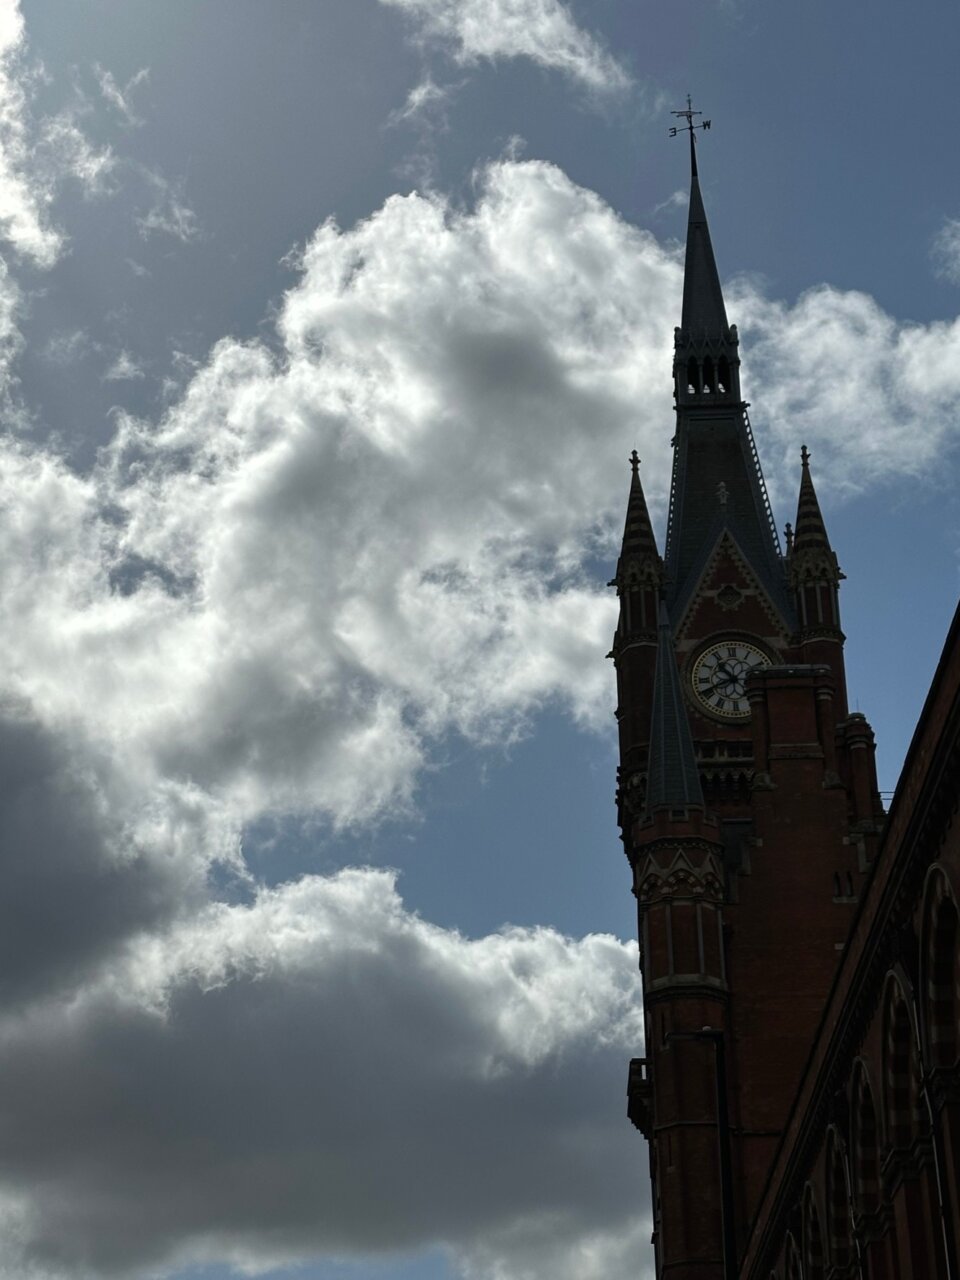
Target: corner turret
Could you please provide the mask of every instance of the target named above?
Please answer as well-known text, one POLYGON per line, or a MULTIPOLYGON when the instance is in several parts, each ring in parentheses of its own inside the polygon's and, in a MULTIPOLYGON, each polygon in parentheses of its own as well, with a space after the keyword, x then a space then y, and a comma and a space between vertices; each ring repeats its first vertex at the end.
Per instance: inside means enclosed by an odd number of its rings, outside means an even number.
POLYGON ((844 636, 840 625, 839 584, 844 577, 830 544, 810 470, 808 449, 804 445, 801 450, 801 476, 795 529, 788 531, 787 575, 796 610, 798 630, 804 662, 825 663, 831 668, 836 685, 838 721, 847 714, 846 685, 843 658, 844 636))
POLYGON ((647 764, 647 749, 656 662, 657 628, 663 578, 663 563, 659 554, 639 474, 640 459, 635 449, 630 458, 632 473, 623 538, 615 576, 608 585, 616 587, 620 605, 618 625, 611 652, 617 672, 618 701, 616 714, 619 728, 620 758, 617 798, 622 835, 629 858, 631 822, 641 813, 647 764))

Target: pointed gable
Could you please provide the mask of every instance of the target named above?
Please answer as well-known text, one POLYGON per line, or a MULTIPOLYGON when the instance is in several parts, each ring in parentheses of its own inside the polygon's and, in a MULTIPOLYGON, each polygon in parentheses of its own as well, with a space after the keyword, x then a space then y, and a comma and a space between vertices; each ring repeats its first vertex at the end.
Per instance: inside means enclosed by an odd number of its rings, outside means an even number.
POLYGON ((715 630, 720 619, 727 628, 745 631, 785 644, 789 641, 793 623, 792 613, 785 617, 780 602, 771 597, 764 584, 756 574, 733 533, 723 525, 704 544, 704 554, 691 575, 687 590, 675 603, 671 618, 677 640, 683 640, 715 630))

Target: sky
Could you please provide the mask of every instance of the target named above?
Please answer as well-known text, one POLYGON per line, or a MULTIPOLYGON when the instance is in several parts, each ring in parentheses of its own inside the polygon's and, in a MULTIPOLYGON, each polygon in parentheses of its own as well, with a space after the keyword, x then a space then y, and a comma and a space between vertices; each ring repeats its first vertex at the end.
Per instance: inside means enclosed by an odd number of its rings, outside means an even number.
POLYGON ((956 603, 960 546, 960 170, 951 157, 960 12, 946 1, 874 5, 869 23, 850 5, 723 0, 141 0, 0 0, 0 1278, 230 1280, 622 1280, 653 1275, 645 1147, 624 1116, 627 1061, 643 1051, 633 903, 614 818, 613 573, 635 446, 651 511, 662 537, 670 472, 672 331, 679 318, 688 159, 668 128, 689 92, 713 124, 700 143, 701 177, 730 318, 740 326, 745 394, 779 525, 793 518, 804 442, 840 566, 851 701, 876 728, 881 789, 891 793, 956 603))

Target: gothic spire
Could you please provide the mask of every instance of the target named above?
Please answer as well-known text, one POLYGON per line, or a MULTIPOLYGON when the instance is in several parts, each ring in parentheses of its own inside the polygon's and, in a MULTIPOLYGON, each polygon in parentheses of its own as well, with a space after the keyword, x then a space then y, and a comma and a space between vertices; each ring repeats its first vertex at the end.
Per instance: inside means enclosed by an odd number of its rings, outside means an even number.
POLYGON ((645 806, 648 814, 660 809, 677 809, 703 806, 703 797, 695 755, 693 741, 684 702, 668 612, 665 605, 661 605, 658 632, 657 662, 654 686, 646 800, 645 806))
POLYGON ((807 551, 830 552, 830 545, 821 511, 815 490, 809 466, 809 452, 804 444, 801 450, 801 476, 796 523, 793 533, 792 550, 793 555, 807 551))
POLYGON ((620 602, 620 615, 612 653, 616 656, 629 640, 643 638, 644 643, 652 644, 655 636, 657 615, 663 576, 663 563, 658 551, 639 475, 640 458, 634 449, 630 458, 632 473, 622 545, 615 576, 608 585, 616 587, 620 602))
MULTIPOLYGON (((811 625, 815 615, 821 625, 825 620, 823 603, 818 604, 814 616, 812 596, 809 601, 805 598, 804 585, 818 582, 829 584, 835 588, 844 576, 839 567, 836 555, 831 547, 814 486, 809 464, 809 452, 804 445, 801 451, 801 476, 796 524, 792 537, 788 561, 788 572, 791 583, 798 594, 798 610, 804 627, 811 625)), ((827 620, 839 625, 838 606, 834 598, 827 612, 832 616, 827 620)))
POLYGON ((698 177, 695 149, 691 140, 692 169, 687 234, 681 324, 682 330, 693 337, 706 337, 718 342, 726 337, 728 326, 723 297, 698 177))
POLYGON ((652 526, 639 474, 640 459, 635 449, 630 458, 632 474, 620 559, 618 563, 617 575, 618 579, 626 569, 628 561, 635 560, 642 563, 653 562, 659 565, 660 559, 652 526))
MULTIPOLYGON (((679 623, 719 538, 716 494, 722 482, 725 499, 722 523, 788 627, 792 624, 792 602, 787 590, 777 533, 740 387, 737 326, 728 324, 693 151, 681 326, 675 330, 674 374, 677 427, 665 554, 665 594, 675 624, 679 623)), ((694 128, 690 107, 679 114, 694 128)))

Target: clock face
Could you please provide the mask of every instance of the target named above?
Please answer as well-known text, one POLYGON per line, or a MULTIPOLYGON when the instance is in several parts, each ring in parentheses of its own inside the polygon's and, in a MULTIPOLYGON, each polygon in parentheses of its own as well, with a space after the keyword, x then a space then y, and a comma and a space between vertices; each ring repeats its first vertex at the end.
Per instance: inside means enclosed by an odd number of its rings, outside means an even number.
POLYGON ((741 719, 749 716, 749 704, 745 691, 746 678, 752 670, 771 664, 766 654, 752 644, 739 640, 727 640, 713 645, 702 652, 694 664, 692 675, 693 690, 699 703, 713 714, 732 719, 741 719))

